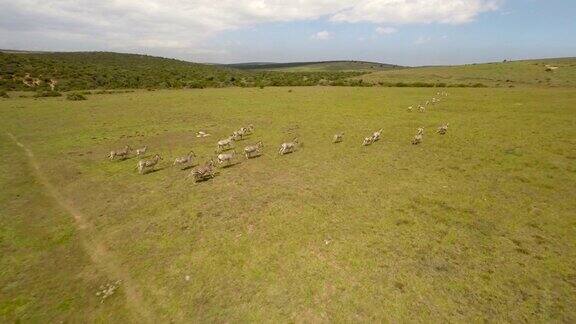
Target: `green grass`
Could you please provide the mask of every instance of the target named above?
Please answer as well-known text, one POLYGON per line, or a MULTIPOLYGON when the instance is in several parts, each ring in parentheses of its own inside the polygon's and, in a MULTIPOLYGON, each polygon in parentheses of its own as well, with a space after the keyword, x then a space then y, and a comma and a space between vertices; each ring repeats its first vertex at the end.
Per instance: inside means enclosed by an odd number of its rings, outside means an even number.
POLYGON ((75 102, 60 98, 0 98, 0 141, 3 159, 1 201, 0 320, 59 321, 136 321, 138 309, 147 308, 157 322, 382 322, 576 322, 576 164, 576 93, 570 89, 449 89, 450 97, 423 113, 407 112, 406 107, 435 95, 436 89, 402 88, 301 87, 297 88, 169 90, 94 96, 75 102), (172 159, 193 149, 203 162, 214 154, 215 142, 240 126, 254 123, 256 132, 237 146, 263 140, 265 155, 219 171, 215 179, 196 184, 184 176, 188 173, 168 167, 172 159), (142 303, 133 303, 122 284, 118 294, 101 304, 94 295, 97 285, 119 278, 86 256, 94 240, 105 244, 109 260, 114 260, 142 294, 142 303), (24 152, 3 133, 11 132, 41 160, 42 171, 61 196, 74 205, 90 225, 90 231, 73 230, 73 218, 46 196, 27 163, 24 152), (136 174, 134 158, 119 163, 106 160, 107 151, 127 145, 145 145, 163 156, 159 171, 143 176, 136 174), (296 153, 278 157, 278 144, 297 135, 304 144, 296 153), (382 140, 369 147, 360 146, 363 137, 383 127, 382 140), (418 127, 425 127, 424 143, 414 147, 409 142, 418 127), (435 135, 435 128, 449 121, 450 127, 446 136, 435 135), (345 131, 344 143, 330 144, 333 133, 345 131), (198 129, 213 135, 202 139, 193 136, 198 129))
POLYGON ((104 305, 96 295, 100 285, 108 283, 110 280, 99 268, 92 265, 89 257, 83 249, 76 229, 70 216, 58 206, 33 174, 25 156, 3 133, 0 139, 0 153, 9 166, 0 170, 0 237, 0 322, 9 323, 20 321, 25 323, 66 322, 122 322, 129 318, 122 291, 106 300, 104 305))
POLYGON ((518 61, 502 63, 474 64, 454 66, 439 66, 423 67, 384 71, 364 75, 356 78, 373 83, 396 83, 400 82, 409 83, 421 82, 428 83, 443 83, 449 85, 465 84, 466 85, 481 84, 492 87, 576 87, 576 58, 562 58, 558 59, 518 61), (552 72, 547 72, 545 67, 549 64, 560 68, 552 72))

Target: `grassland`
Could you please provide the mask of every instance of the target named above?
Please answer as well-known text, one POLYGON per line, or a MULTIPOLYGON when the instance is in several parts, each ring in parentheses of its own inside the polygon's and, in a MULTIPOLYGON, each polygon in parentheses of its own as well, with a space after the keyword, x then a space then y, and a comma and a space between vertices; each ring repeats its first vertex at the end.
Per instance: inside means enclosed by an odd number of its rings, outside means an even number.
POLYGON ((0 148, 3 161, 0 206, 0 322, 84 322, 381 322, 576 322, 576 119, 576 93, 571 89, 449 89, 450 97, 423 113, 407 112, 405 108, 435 94, 435 89, 416 88, 280 87, 273 88, 140 91, 91 97, 86 101, 71 102, 61 98, 0 98, 0 148), (182 171, 169 167, 172 158, 194 149, 202 162, 213 155, 216 140, 251 122, 257 131, 237 147, 263 139, 265 155, 221 170, 214 180, 195 184, 182 171), (164 157, 158 171, 142 176, 136 174, 134 158, 119 163, 106 160, 107 151, 127 145, 146 145, 164 157), (298 136, 304 144, 296 153, 281 157, 276 154, 278 143, 298 136), (96 293, 100 285, 122 279, 118 292, 101 303, 96 293), (382 140, 370 147, 360 147, 362 137, 379 128, 384 128, 382 140), (411 137, 419 126, 426 128, 423 144, 410 146, 411 137), (439 136, 433 130, 445 121, 451 124, 447 135, 439 136), (345 131, 344 143, 330 144, 332 134, 345 131), (195 138, 198 129, 213 134, 208 138, 195 138))
POLYGON ((371 72, 403 68, 400 66, 375 62, 357 61, 320 61, 318 62, 303 62, 281 63, 250 63, 232 64, 226 65, 229 67, 246 70, 262 70, 288 72, 323 72, 346 71, 352 71, 371 72))
POLYGON ((376 72, 357 77, 356 78, 375 84, 419 83, 457 85, 469 85, 480 84, 491 87, 576 87, 576 58, 562 58, 558 59, 533 60, 478 64, 473 64, 453 66, 440 66, 422 67, 376 72), (546 65, 559 67, 552 72, 546 72, 546 65))

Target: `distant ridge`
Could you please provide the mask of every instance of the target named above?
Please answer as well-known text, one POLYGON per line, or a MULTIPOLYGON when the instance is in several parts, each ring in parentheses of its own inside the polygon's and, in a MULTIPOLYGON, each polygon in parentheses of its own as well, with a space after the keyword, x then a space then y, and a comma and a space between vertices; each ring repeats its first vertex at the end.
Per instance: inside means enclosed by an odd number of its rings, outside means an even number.
POLYGON ((298 62, 279 63, 267 62, 250 62, 244 63, 226 64, 225 66, 238 69, 247 70, 263 70, 292 72, 315 71, 379 71, 403 68, 402 66, 390 64, 366 61, 348 60, 334 60, 330 61, 320 61, 298 62))

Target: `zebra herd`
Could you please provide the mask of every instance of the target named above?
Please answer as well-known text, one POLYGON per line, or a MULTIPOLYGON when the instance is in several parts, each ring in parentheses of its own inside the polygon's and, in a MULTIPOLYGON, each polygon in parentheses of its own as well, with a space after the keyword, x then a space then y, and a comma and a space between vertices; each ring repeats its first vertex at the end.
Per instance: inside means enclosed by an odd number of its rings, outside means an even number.
MULTIPOLYGON (((216 162, 213 157, 202 165, 198 166, 191 171, 188 177, 193 177, 196 182, 209 179, 215 177, 215 171, 216 163, 223 167, 230 166, 237 158, 238 153, 234 147, 234 142, 244 139, 245 137, 254 133, 254 126, 251 124, 235 131, 229 136, 224 139, 217 141, 216 154, 216 162)), ((144 174, 154 170, 159 161, 163 159, 159 154, 155 154, 151 159, 142 159, 138 161, 136 168, 140 174, 144 174)), ((172 166, 178 166, 182 169, 186 169, 193 166, 193 160, 197 155, 191 150, 187 155, 174 158, 172 166)), ((251 159, 262 155, 262 151, 264 146, 262 140, 256 143, 245 147, 243 151, 245 159, 251 159)), ((278 154, 283 155, 294 152, 300 144, 298 137, 291 141, 282 143, 279 148, 278 154)), ((114 160, 117 158, 123 160, 127 159, 132 148, 127 144, 125 147, 119 150, 114 150, 110 152, 109 159, 114 160)), ((362 146, 367 146, 376 142, 380 139, 383 129, 379 129, 363 139, 362 146)), ((411 142, 414 145, 422 143, 424 132, 424 127, 419 127, 411 142)), ((417 106, 420 112, 425 112, 427 106, 441 101, 435 97, 417 106)), ((147 151, 149 146, 144 146, 135 150, 136 156, 141 158, 147 151)), ((443 135, 447 133, 449 123, 447 123, 437 128, 437 134, 443 135)), ((339 143, 344 141, 344 133, 338 133, 333 136, 333 143, 339 143)), ((436 96, 449 96, 444 92, 438 92, 436 96)), ((412 105, 407 110, 412 112, 412 105)))

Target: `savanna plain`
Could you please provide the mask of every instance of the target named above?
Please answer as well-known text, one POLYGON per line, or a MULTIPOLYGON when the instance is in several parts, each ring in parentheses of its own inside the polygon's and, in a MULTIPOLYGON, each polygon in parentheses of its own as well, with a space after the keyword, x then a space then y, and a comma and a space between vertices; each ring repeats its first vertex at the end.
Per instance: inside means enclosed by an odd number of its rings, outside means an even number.
POLYGON ((63 98, 0 98, 0 253, 0 322, 481 322, 576 322, 576 93, 573 88, 448 88, 324 87, 319 86, 138 91, 106 95, 90 95, 87 101, 68 101, 63 98), (195 183, 188 170, 172 167, 173 158, 195 151, 199 165, 215 156, 216 141, 247 124, 255 125, 253 134, 234 144, 238 154, 249 144, 263 141, 263 155, 252 159, 238 158, 234 165, 218 168, 215 178, 195 183), (148 146, 147 156, 163 156, 155 172, 138 175, 135 157, 110 162, 109 151, 127 146, 148 146), (422 113, 406 108, 436 97, 438 90, 450 94, 422 113), (279 144, 297 137, 301 143, 294 153, 278 156, 279 144), (361 146, 363 138, 382 127, 381 140, 371 145, 361 146), (414 146, 410 142, 418 127, 424 127, 423 143, 414 146), (344 142, 332 144, 332 135, 344 131, 344 142), (447 134, 436 134, 437 127, 449 122, 447 134), (198 130, 211 135, 197 138, 198 130))

